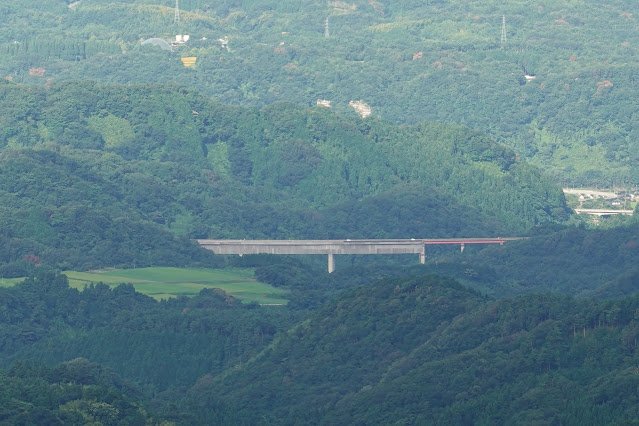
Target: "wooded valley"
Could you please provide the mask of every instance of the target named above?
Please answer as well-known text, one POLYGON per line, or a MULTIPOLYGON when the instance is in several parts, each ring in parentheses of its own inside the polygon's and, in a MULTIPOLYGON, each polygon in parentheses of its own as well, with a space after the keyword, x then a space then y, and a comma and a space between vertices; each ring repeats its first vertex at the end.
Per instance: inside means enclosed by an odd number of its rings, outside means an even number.
POLYGON ((639 377, 637 373, 639 224, 635 215, 587 221, 568 207, 561 185, 628 190, 639 183, 639 144, 636 127, 637 3, 621 0, 600 4, 569 1, 510 2, 218 0, 157 0, 7 0, 0 7, 0 245, 0 424, 222 424, 631 424, 638 419, 639 377), (424 266, 412 256, 338 256, 336 272, 326 272, 325 257, 260 255, 224 256, 200 248, 195 239, 328 239, 502 237, 528 237, 496 247, 428 247, 424 266), (259 305, 214 288, 157 300, 137 292, 132 283, 94 282, 75 289, 63 273, 147 268, 234 269, 280 293, 283 303, 259 305))

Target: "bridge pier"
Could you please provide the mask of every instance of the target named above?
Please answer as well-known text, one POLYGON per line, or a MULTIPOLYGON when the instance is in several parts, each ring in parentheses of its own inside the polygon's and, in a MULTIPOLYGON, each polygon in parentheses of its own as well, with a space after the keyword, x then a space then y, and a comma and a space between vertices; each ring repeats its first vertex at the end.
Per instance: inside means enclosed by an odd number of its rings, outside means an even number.
POLYGON ((425 246, 424 246, 421 253, 419 253, 420 264, 424 264, 426 263, 426 259, 425 246))
POLYGON ((328 253, 328 272, 329 274, 334 272, 335 268, 334 255, 333 253, 328 253))

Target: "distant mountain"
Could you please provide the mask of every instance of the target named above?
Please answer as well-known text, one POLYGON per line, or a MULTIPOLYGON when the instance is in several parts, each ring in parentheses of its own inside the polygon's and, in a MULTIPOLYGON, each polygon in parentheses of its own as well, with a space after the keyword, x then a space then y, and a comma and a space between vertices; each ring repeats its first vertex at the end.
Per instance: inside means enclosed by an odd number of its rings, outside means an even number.
POLYGON ((469 424, 487 422, 522 424, 541 423, 576 423, 605 424, 630 421, 636 417, 637 384, 639 380, 634 369, 637 358, 636 338, 638 331, 635 314, 639 301, 636 297, 611 302, 579 301, 563 296, 531 295, 496 301, 488 300, 450 280, 434 276, 385 280, 374 285, 349 291, 276 339, 258 356, 212 380, 197 384, 190 395, 191 407, 199 407, 201 413, 226 413, 246 423, 311 424, 469 424))
POLYGON ((637 87, 637 3, 629 0, 612 0, 603 5, 580 2, 544 2, 532 7, 528 3, 495 1, 456 3, 436 1, 389 2, 361 0, 326 2, 311 0, 258 0, 249 2, 192 0, 180 2, 180 20, 176 24, 174 2, 151 0, 14 1, 3 2, 4 23, 0 31, 0 77, 41 87, 59 81, 91 79, 105 83, 180 83, 223 103, 259 108, 286 100, 307 107, 319 101, 330 101, 331 108, 344 115, 355 116, 352 105, 369 105, 373 116, 399 123, 418 123, 424 120, 458 123, 490 135, 541 167, 559 183, 617 186, 639 182, 639 147, 633 125, 637 87), (141 41, 158 37, 174 45, 172 52, 141 41), (196 57, 195 66, 184 67, 181 57, 196 57), (185 44, 176 35, 191 35, 185 44))

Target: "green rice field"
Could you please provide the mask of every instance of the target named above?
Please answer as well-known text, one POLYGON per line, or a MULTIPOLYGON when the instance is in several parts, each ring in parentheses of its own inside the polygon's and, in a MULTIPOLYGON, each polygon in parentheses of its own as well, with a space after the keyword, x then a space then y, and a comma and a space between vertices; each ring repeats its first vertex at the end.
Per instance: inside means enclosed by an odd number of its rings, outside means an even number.
POLYGON ((205 288, 219 288, 246 303, 254 302, 265 305, 273 305, 286 304, 288 291, 256 281, 253 269, 186 269, 167 267, 151 267, 134 269, 116 269, 84 272, 66 271, 62 272, 68 277, 70 286, 81 290, 88 284, 101 282, 111 286, 116 286, 122 283, 131 283, 137 291, 159 300, 182 295, 193 296, 205 288))

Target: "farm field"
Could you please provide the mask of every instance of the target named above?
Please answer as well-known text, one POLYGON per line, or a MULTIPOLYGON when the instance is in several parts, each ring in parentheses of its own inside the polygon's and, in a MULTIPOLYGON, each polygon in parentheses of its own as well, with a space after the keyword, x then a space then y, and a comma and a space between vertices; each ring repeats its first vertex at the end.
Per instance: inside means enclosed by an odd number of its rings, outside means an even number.
POLYGON ((111 286, 115 286, 124 283, 131 283, 137 291, 159 300, 182 295, 189 296, 195 295, 205 288, 219 288, 246 303, 255 302, 261 304, 287 304, 287 290, 279 289, 257 281, 254 277, 253 269, 185 269, 169 267, 150 267, 148 268, 105 270, 86 272, 66 271, 62 272, 68 277, 70 286, 81 290, 88 284, 101 282, 111 286))

